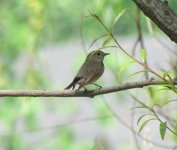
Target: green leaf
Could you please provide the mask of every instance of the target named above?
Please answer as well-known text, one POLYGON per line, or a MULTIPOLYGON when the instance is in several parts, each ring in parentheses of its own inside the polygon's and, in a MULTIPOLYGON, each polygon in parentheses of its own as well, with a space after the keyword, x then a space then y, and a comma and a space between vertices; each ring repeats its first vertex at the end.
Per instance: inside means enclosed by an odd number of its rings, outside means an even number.
POLYGON ((157 91, 166 91, 172 89, 168 86, 170 85, 168 85, 160 87, 157 91))
POLYGON ((167 77, 172 84, 173 86, 173 80, 171 76, 170 75, 170 71, 163 71, 163 78, 166 78, 167 77))
POLYGON ((132 61, 128 62, 121 67, 119 71, 117 77, 118 75, 118 79, 120 79, 123 73, 129 65, 135 62, 136 61, 132 61))
POLYGON ((144 70, 136 72, 128 77, 129 78, 133 77, 133 76, 143 72, 149 72, 149 70, 144 70))
POLYGON ((147 108, 147 107, 140 105, 142 106, 136 106, 131 108, 131 110, 142 108, 147 108))
POLYGON ((146 108, 149 108, 147 105, 142 102, 143 101, 137 100, 139 99, 134 96, 133 97, 133 98, 133 99, 140 104, 146 108))
POLYGON ((141 59, 144 61, 142 62, 146 62, 147 54, 146 49, 141 49, 140 53, 141 59))
POLYGON ((177 102, 177 99, 173 99, 175 100, 171 100, 166 102, 162 104, 162 106, 166 105, 172 102, 177 102))
POLYGON ((103 42, 102 47, 104 47, 112 41, 114 39, 111 37, 109 37, 103 42))
POLYGON ((161 122, 159 127, 160 133, 160 134, 163 141, 165 136, 167 126, 167 122, 161 122))
POLYGON ((163 69, 163 78, 165 78, 169 76, 171 75, 169 75, 170 71, 164 71, 163 69))
POLYGON ((155 118, 151 118, 151 119, 146 120, 141 126, 138 132, 140 133, 147 123, 152 120, 155 120, 155 118))
POLYGON ((138 119, 137 124, 138 125, 142 118, 148 115, 152 115, 153 116, 155 114, 145 114, 141 115, 138 119))
POLYGON ((174 85, 173 80, 173 79, 170 75, 170 71, 163 71, 163 78, 167 79, 168 77, 169 82, 169 86, 168 84, 169 89, 175 92, 176 94, 177 92, 177 91, 174 85))
POLYGON ((105 37, 110 36, 109 34, 104 34, 94 40, 89 47, 90 49, 92 47, 94 43, 101 39, 105 37))
POLYGON ((127 9, 123 9, 120 13, 118 13, 114 20, 112 26, 112 30, 114 26, 125 12, 126 12, 127 9))

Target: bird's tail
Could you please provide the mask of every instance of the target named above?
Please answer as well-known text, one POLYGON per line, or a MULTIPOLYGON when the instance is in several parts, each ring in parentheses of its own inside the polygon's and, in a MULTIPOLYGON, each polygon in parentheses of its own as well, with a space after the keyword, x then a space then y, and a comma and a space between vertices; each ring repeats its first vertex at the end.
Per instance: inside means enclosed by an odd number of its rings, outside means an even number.
POLYGON ((72 83, 68 85, 65 89, 66 90, 72 88, 70 87, 74 87, 72 89, 76 88, 75 87, 75 83, 73 81, 72 83))
POLYGON ((77 77, 75 78, 74 79, 71 84, 70 84, 64 89, 66 90, 71 88, 72 86, 73 88, 72 87, 73 90, 75 88, 75 84, 81 79, 83 78, 77 77))

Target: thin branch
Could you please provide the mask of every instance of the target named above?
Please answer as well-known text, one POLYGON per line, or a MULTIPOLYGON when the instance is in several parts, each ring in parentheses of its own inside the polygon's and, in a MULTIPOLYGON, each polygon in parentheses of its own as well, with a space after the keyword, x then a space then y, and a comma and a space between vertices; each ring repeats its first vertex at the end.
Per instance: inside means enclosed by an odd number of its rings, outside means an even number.
MULTIPOLYGON (((137 8, 137 13, 135 21, 136 21, 136 26, 138 33, 138 37, 133 47, 132 51, 132 55, 135 56, 136 49, 138 44, 140 44, 141 49, 145 48, 144 47, 143 36, 142 32, 141 19, 141 14, 139 8, 137 8)), ((136 133, 135 135, 132 131, 133 138, 135 142, 137 150, 141 150, 142 148, 140 145, 140 144, 137 138, 136 133)), ((131 111, 131 127, 133 131, 134 129, 134 123, 135 111, 131 111)), ((137 106, 136 105, 136 101, 133 102, 133 107, 137 106)), ((148 81, 147 74, 148 76, 148 74, 146 71, 145 76, 148 81)))
POLYGON ((162 147, 160 148, 167 149, 171 149, 174 147, 166 145, 162 145, 151 140, 145 137, 138 133, 128 125, 126 121, 122 120, 122 118, 118 115, 119 114, 115 112, 108 103, 104 97, 102 97, 103 99, 103 101, 108 109, 112 115, 112 116, 116 117, 117 120, 128 129, 133 133, 143 140, 147 141, 147 142, 151 143, 155 146, 162 147))
POLYGON ((43 126, 34 128, 26 129, 19 131, 12 130, 16 132, 5 133, 1 133, 0 136, 0 137, 4 137, 18 135, 22 135, 34 132, 37 132, 49 130, 53 130, 64 127, 71 126, 77 124, 84 123, 88 122, 101 120, 104 119, 112 119, 115 117, 111 115, 110 116, 106 115, 107 116, 95 117, 82 118, 74 120, 71 121, 71 120, 61 123, 59 123, 55 125, 47 126, 43 126))
MULTIPOLYGON (((159 117, 155 111, 152 109, 154 108, 150 109, 148 109, 152 112, 153 112, 157 119, 162 123, 164 122, 159 118, 159 117)), ((173 129, 171 129, 168 125, 166 126, 168 130, 172 132, 173 134, 177 136, 176 130, 175 132, 173 129)))
POLYGON ((141 49, 145 48, 143 38, 142 28, 141 21, 141 13, 138 7, 137 9, 137 15, 135 20, 136 22, 136 26, 138 34, 138 37, 133 47, 133 48, 132 52, 133 50, 132 55, 135 56, 135 54, 136 48, 139 42, 141 49))
POLYGON ((83 16, 81 17, 80 26, 80 31, 79 29, 81 43, 82 47, 83 50, 86 55, 88 54, 85 42, 84 41, 83 27, 83 16))
MULTIPOLYGON (((0 90, 0 97, 89 97, 93 98, 94 96, 111 93, 137 88, 141 88, 152 85, 166 85, 167 83, 163 81, 153 80, 146 80, 142 81, 134 82, 127 83, 117 86, 101 88, 93 90, 86 91, 74 90, 55 90, 51 91, 47 90, 0 90)), ((177 85, 177 82, 174 82, 174 85, 177 85)))

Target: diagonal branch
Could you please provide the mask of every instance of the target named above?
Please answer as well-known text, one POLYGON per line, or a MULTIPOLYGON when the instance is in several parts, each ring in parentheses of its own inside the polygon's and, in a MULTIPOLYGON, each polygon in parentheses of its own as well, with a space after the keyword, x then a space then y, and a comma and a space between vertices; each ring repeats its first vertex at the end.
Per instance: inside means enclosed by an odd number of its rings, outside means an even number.
POLYGON ((139 8, 143 11, 145 15, 151 19, 164 33, 168 35, 169 38, 173 41, 177 43, 177 14, 174 13, 172 9, 170 9, 166 0, 163 2, 160 0, 133 0, 139 8))
MULTIPOLYGON (((86 91, 74 90, 57 90, 53 91, 45 90, 0 90, 0 97, 89 97, 93 98, 94 96, 111 93, 127 90, 132 89, 138 88, 142 88, 146 86, 155 85, 166 85, 167 83, 163 81, 153 80, 143 80, 145 81, 141 81, 135 82, 127 83, 117 86, 101 88, 93 90, 86 91)), ((174 85, 177 85, 177 83, 175 80, 174 85)))

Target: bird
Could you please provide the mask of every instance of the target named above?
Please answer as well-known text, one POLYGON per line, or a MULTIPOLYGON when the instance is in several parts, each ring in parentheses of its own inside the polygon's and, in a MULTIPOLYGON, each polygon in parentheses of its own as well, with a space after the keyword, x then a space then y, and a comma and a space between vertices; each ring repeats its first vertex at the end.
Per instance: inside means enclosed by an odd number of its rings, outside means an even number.
POLYGON ((84 63, 83 64, 80 68, 78 72, 73 80, 65 89, 66 90, 70 89, 72 86, 72 90, 74 89, 76 85, 79 85, 78 90, 82 88, 85 88, 85 90, 88 90, 84 87, 89 84, 93 84, 101 88, 99 85, 94 83, 96 81, 101 77, 104 71, 104 65, 103 61, 106 55, 109 55, 109 53, 106 53, 100 50, 96 50, 91 52, 87 55, 87 56, 84 63))

